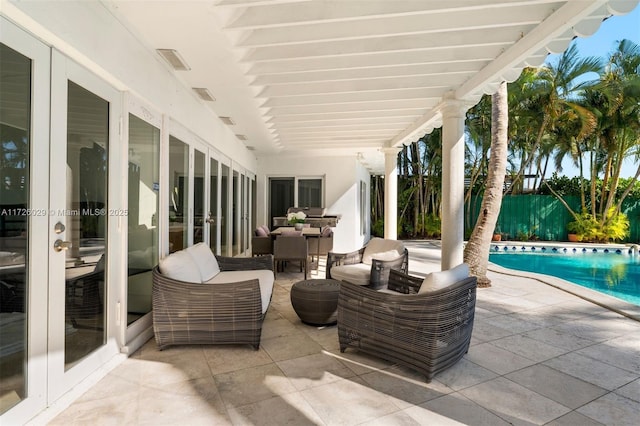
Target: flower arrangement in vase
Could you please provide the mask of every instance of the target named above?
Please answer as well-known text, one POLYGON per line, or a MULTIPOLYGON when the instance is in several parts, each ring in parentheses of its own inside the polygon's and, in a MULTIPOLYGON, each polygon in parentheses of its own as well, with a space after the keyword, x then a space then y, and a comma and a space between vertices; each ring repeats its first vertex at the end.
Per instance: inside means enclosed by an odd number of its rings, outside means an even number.
POLYGON ((287 215, 287 219, 289 224, 294 226, 296 230, 301 230, 305 221, 306 217, 305 213, 301 211, 293 213, 288 213, 287 215))

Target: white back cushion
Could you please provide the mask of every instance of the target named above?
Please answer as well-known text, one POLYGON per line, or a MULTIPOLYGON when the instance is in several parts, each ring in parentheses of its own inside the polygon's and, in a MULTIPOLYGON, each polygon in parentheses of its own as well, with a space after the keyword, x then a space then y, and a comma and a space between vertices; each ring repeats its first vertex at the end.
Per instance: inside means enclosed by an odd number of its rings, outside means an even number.
POLYGON ((220 271, 218 263, 209 246, 202 242, 186 248, 186 252, 192 256, 197 266, 197 268, 200 274, 201 282, 204 282, 216 276, 220 271))
POLYGON ((469 268, 467 264, 463 263, 449 270, 430 273, 430 274, 426 276, 417 294, 432 292, 446 287, 468 277, 469 275, 469 268))
POLYGON ((388 260, 389 254, 390 251, 394 251, 398 254, 393 258, 395 258, 403 254, 404 250, 404 244, 400 241, 373 237, 366 246, 363 255, 362 263, 370 265, 373 258, 377 258, 375 255, 379 253, 384 253, 384 259, 378 258, 380 260, 388 260))
POLYGON ((174 253, 160 260, 159 267, 161 273, 172 279, 177 280, 194 283, 202 283, 200 272, 193 258, 186 251, 182 250, 174 253))

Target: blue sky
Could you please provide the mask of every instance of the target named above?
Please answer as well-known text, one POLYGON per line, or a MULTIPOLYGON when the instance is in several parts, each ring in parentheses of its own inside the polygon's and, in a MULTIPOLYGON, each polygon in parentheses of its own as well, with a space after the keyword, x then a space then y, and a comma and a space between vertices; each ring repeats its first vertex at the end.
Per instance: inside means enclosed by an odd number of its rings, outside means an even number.
MULTIPOLYGON (((640 5, 629 14, 620 16, 613 16, 604 21, 596 33, 589 37, 585 38, 576 38, 572 43, 576 44, 582 56, 594 56, 606 58, 610 52, 614 49, 616 42, 626 38, 640 45, 640 5)), ((633 162, 630 162, 623 167, 622 174, 623 177, 632 177, 635 173, 637 165, 633 162)), ((578 175, 578 170, 573 167, 568 160, 563 163, 564 170, 562 174, 569 176, 574 176, 578 175)), ((546 61, 552 60, 559 55, 550 55, 546 61)))

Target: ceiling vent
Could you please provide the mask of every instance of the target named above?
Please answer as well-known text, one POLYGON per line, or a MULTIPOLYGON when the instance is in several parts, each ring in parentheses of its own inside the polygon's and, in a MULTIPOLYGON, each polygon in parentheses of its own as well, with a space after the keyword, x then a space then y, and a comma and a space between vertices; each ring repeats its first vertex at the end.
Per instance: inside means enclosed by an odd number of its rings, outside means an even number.
POLYGON ((255 151, 255 147, 251 146, 246 146, 247 150, 251 151, 255 151))
POLYGON ((197 95, 203 100, 205 101, 209 101, 213 102, 217 100, 216 99, 207 88, 192 88, 197 95))
POLYGON ((244 141, 248 140, 247 139, 247 136, 242 134, 236 134, 236 136, 239 140, 244 141))
POLYGON ((177 51, 173 49, 157 49, 156 51, 176 70, 183 71, 187 71, 191 69, 177 51))
POLYGON ((222 122, 228 125, 234 125, 236 124, 231 117, 225 116, 221 116, 218 118, 220 118, 222 122))

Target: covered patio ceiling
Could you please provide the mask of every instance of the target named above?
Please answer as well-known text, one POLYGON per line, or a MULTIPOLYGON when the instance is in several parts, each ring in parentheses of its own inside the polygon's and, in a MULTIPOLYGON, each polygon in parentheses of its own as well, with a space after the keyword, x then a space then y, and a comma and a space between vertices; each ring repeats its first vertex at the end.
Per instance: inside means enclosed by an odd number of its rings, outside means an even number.
POLYGON ((500 80, 514 81, 523 67, 541 65, 549 53, 561 53, 575 36, 585 37, 595 33, 604 18, 633 10, 638 0, 318 0, 216 0, 212 1, 104 1, 122 23, 151 49, 175 49, 190 68, 182 71, 171 69, 187 87, 207 89, 216 101, 202 101, 230 125, 240 140, 258 156, 281 155, 357 155, 372 173, 384 173, 384 156, 380 149, 412 142, 441 124, 440 108, 445 97, 476 103, 483 93, 492 93, 500 80))

